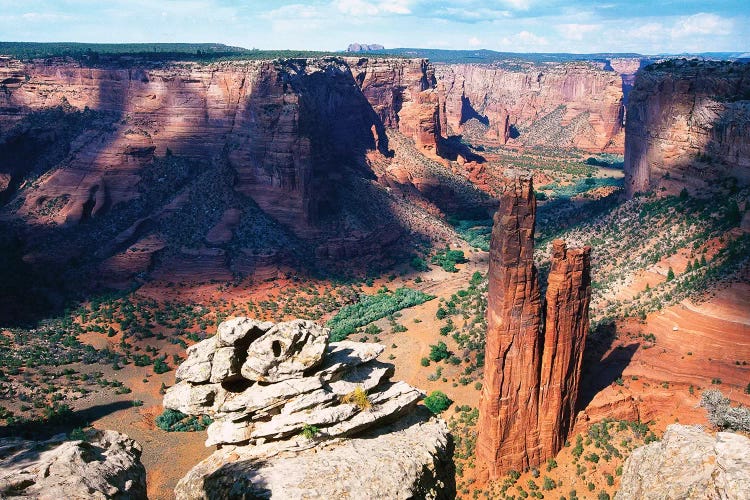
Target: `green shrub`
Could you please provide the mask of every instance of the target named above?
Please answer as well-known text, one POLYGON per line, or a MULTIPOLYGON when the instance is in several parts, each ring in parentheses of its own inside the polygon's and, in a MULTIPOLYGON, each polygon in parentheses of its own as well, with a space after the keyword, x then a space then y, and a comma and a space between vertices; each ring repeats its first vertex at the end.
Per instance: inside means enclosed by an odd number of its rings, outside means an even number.
POLYGON ((404 287, 398 289, 391 293, 384 291, 380 291, 374 295, 362 295, 358 303, 343 307, 326 325, 331 331, 330 337, 332 341, 339 341, 354 333, 355 329, 387 316, 405 308, 420 304, 436 298, 420 291, 404 287))
POLYGON ((424 405, 434 414, 438 414, 444 411, 449 408, 452 402, 448 396, 441 391, 434 391, 423 400, 424 405))
POLYGON ((411 260, 410 264, 412 268, 416 270, 417 271, 425 271, 429 270, 429 268, 425 260, 417 256, 414 256, 411 260))
POLYGON ((200 419, 195 416, 188 416, 177 410, 165 409, 163 413, 155 418, 155 422, 158 428, 168 432, 188 432, 205 430, 212 422, 210 418, 204 415, 200 419))
POLYGON ((305 424, 302 428, 301 432, 300 433, 304 438, 308 439, 312 439, 320 432, 318 427, 309 424, 305 424))
POLYGON ((440 341, 437 345, 431 345, 429 357, 431 361, 437 362, 448 358, 450 354, 446 345, 445 342, 440 341))
POLYGON ((468 262, 462 250, 451 250, 447 247, 440 251, 433 256, 431 260, 432 263, 438 265, 448 272, 459 272, 455 265, 458 264, 468 262))

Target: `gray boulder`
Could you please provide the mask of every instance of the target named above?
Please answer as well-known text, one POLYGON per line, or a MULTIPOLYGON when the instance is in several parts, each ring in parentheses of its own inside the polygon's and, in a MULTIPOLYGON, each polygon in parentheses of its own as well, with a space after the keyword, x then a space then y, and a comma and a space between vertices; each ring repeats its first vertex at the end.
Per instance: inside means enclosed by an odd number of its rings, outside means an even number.
POLYGON ((616 500, 718 499, 735 500, 750 500, 750 439, 741 435, 729 432, 720 432, 715 435, 710 435, 697 426, 688 426, 673 424, 668 427, 661 441, 637 448, 625 462, 620 490, 615 496, 616 500))
POLYGON ((445 421, 422 414, 413 413, 395 423, 364 434, 355 438, 322 442, 301 438, 252 446, 225 446, 198 464, 180 480, 175 490, 176 500, 239 498, 264 498, 303 499, 317 498, 346 499, 455 499, 454 469, 452 463, 452 443, 445 421))
POLYGON ((329 330, 322 327, 310 321, 299 320, 288 322, 280 323, 271 328, 262 336, 250 344, 247 353, 247 358, 241 368, 241 375, 248 380, 266 382, 277 382, 292 378, 301 378, 305 371, 315 367, 321 363, 328 341, 329 330))
POLYGON ((46 441, 31 441, 18 438, 0 439, 0 497, 27 498, 56 500, 69 499, 109 499, 134 500, 146 498, 146 472, 140 460, 141 446, 126 435, 111 430, 87 432, 85 440, 66 441, 66 435, 60 435, 46 441))

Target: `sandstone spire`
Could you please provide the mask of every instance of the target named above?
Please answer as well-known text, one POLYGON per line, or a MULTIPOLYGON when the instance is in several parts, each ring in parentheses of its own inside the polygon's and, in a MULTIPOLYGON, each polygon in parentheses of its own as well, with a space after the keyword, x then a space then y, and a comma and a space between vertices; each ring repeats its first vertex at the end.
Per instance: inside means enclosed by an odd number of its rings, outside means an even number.
POLYGON ((506 193, 495 216, 490 248, 488 312, 484 383, 480 402, 479 435, 477 446, 478 461, 490 478, 496 478, 512 469, 520 470, 537 465, 558 452, 572 426, 580 376, 580 367, 588 324, 588 308, 590 297, 590 248, 568 250, 563 241, 555 241, 546 299, 546 320, 542 326, 542 310, 537 272, 533 259, 533 246, 536 203, 531 179, 520 179, 506 193))

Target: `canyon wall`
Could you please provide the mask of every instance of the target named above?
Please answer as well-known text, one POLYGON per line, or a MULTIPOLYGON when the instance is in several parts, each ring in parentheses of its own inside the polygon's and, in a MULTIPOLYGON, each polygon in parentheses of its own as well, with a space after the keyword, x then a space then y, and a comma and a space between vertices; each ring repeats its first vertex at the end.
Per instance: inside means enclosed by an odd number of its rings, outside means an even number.
MULTIPOLYGON (((22 63, 9 59, 0 60, 0 132, 6 132, 29 114, 64 104, 83 110, 87 108, 106 114, 110 123, 77 139, 64 166, 40 180, 40 187, 26 200, 24 213, 49 200, 66 199, 54 222, 71 224, 98 214, 115 205, 138 197, 139 171, 157 155, 172 154, 204 161, 226 159, 236 172, 235 190, 251 197, 266 212, 304 237, 315 233, 320 204, 329 200, 331 187, 347 170, 363 170, 366 151, 388 151, 384 127, 397 128, 423 148, 435 150, 440 131, 434 76, 425 60, 357 60, 353 70, 343 58, 312 60, 255 61, 208 64, 137 65, 127 68, 88 68, 64 61, 22 63)), ((12 184, 13 172, 4 172, 5 184, 12 184)))
POLYGON ((514 67, 503 65, 440 65, 436 67, 437 78, 445 94, 447 133, 451 135, 461 134, 476 141, 494 145, 513 145, 576 148, 592 151, 621 151, 624 138, 622 128, 622 80, 618 73, 601 69, 589 63, 548 63, 536 65, 529 63, 519 63, 514 67))
POLYGON ((542 307, 537 271, 533 259, 533 247, 536 204, 531 179, 522 179, 513 184, 505 194, 495 215, 490 246, 490 259, 484 380, 479 408, 477 459, 483 474, 493 480, 513 469, 520 471, 539 464, 559 452, 573 425, 582 358, 588 327, 588 308, 591 294, 590 281, 590 248, 568 250, 564 242, 555 240, 545 303, 542 307))
POLYGON ((626 190, 629 196, 663 186, 677 190, 686 187, 692 190, 709 186, 714 181, 731 177, 744 184, 750 183, 750 64, 735 62, 671 60, 644 68, 638 74, 628 102, 625 153, 626 190))
POLYGON ((439 138, 442 134, 441 121, 441 108, 442 100, 438 88, 433 66, 427 60, 346 58, 360 88, 382 122, 386 127, 397 130, 413 140, 417 148, 425 152, 438 153, 439 138))

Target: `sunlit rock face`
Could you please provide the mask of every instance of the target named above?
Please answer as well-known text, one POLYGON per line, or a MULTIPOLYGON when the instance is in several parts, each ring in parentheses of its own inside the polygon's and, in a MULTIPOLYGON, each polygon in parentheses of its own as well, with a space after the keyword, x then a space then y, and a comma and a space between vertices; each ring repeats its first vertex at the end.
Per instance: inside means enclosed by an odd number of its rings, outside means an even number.
POLYGON ((495 480, 511 470, 519 471, 538 465, 558 453, 573 426, 580 379, 582 357, 589 325, 588 310, 591 295, 590 280, 590 248, 568 249, 561 239, 554 242, 546 298, 542 303, 533 251, 536 202, 531 179, 520 179, 507 190, 495 215, 490 248, 490 257, 485 364, 485 375, 480 402, 477 447, 477 458, 483 475, 495 480))
POLYGON ((451 135, 464 135, 479 143, 553 147, 571 147, 591 151, 605 151, 620 152, 623 146, 622 109, 623 88, 621 76, 617 72, 600 68, 588 63, 546 63, 540 64, 520 63, 515 67, 504 65, 439 65, 436 70, 439 85, 445 95, 446 134, 451 135))

